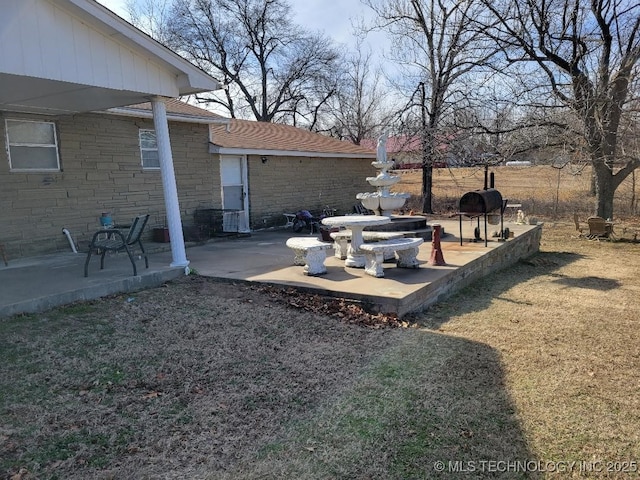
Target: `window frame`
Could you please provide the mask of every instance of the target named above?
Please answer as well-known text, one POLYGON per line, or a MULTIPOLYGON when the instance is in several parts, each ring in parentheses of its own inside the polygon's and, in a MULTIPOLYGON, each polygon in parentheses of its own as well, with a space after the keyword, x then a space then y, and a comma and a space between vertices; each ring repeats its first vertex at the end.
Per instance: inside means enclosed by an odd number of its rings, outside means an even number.
POLYGON ((139 144, 141 159, 141 165, 143 170, 160 170, 160 162, 157 141, 157 137, 155 129, 141 128, 139 130, 139 144), (142 137, 143 133, 153 133, 155 140, 155 148, 143 147, 142 142, 142 137), (151 166, 145 165, 145 153, 143 153, 149 151, 156 152, 158 159, 158 165, 151 166))
POLYGON ((58 134, 55 122, 51 121, 14 118, 5 118, 5 125, 6 152, 7 154, 10 172, 26 173, 35 172, 60 172, 61 170, 58 134), (39 167, 14 167, 11 157, 11 147, 46 148, 50 149, 53 148, 55 152, 56 166, 51 168, 39 167), (21 142, 12 142, 9 133, 9 126, 10 122, 21 123, 30 123, 50 125, 53 135, 53 144, 21 142))

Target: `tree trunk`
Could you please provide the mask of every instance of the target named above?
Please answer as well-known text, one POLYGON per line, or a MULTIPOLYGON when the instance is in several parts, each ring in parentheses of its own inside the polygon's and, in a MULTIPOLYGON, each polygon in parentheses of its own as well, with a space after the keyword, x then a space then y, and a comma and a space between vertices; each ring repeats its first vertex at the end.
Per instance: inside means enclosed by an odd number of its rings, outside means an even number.
POLYGON ((613 206, 613 201, 616 188, 612 172, 605 165, 601 164, 594 167, 594 172, 596 176, 596 215, 606 219, 612 218, 614 209, 613 206))
POLYGON ((422 172, 422 189, 423 205, 422 209, 423 213, 429 214, 433 214, 432 203, 432 195, 433 173, 433 167, 432 163, 423 159, 422 172))

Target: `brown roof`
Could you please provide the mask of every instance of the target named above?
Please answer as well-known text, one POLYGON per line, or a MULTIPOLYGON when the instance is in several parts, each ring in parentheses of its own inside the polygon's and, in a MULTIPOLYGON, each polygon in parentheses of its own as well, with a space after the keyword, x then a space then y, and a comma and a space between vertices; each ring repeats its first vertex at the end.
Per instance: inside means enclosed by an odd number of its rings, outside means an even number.
POLYGON ((239 153, 270 153, 280 152, 289 154, 293 153, 298 155, 309 154, 318 154, 322 156, 344 156, 362 158, 370 158, 375 157, 375 151, 355 144, 287 125, 245 120, 232 119, 229 125, 210 125, 211 139, 215 151, 235 150, 239 153))
MULTIPOLYGON (((210 129, 213 151, 227 150, 228 153, 270 153, 281 152, 290 155, 307 156, 311 154, 318 156, 344 156, 356 158, 375 158, 375 150, 344 141, 339 140, 292 126, 246 120, 230 119, 175 99, 166 99, 165 103, 168 116, 182 118, 186 121, 192 120, 205 121, 211 119, 210 129)), ((146 117, 152 113, 151 103, 143 103, 108 110, 112 113, 128 115, 138 113, 144 113, 146 117)))
MULTIPOLYGON (((215 122, 223 122, 229 119, 204 109, 186 103, 176 99, 165 99, 166 110, 168 115, 183 117, 186 119, 192 118, 205 119, 210 119, 215 122)), ((139 111, 149 114, 152 110, 151 103, 141 103, 109 110, 113 112, 132 111, 139 111)))

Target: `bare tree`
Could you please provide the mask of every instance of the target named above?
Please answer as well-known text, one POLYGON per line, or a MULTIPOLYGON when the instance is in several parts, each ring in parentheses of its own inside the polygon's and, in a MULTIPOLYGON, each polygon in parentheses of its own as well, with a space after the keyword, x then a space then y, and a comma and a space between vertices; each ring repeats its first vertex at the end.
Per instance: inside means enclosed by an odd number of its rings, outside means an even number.
POLYGON ((339 75, 338 92, 331 100, 329 113, 324 116, 322 124, 317 126, 316 131, 325 132, 340 139, 347 140, 359 145, 363 139, 374 138, 379 134, 389 115, 385 102, 385 93, 382 86, 381 72, 373 67, 372 54, 370 50, 365 51, 361 42, 358 42, 354 53, 345 55, 345 59, 339 75))
MULTIPOLYGON (((198 96, 198 100, 227 113, 232 117, 253 118, 259 121, 314 124, 324 105, 337 91, 337 80, 334 74, 339 55, 329 39, 319 34, 306 32, 291 22, 291 9, 287 0, 170 0, 170 14, 150 23, 148 12, 137 12, 138 23, 149 23, 154 26, 153 33, 173 49, 182 54, 227 86, 224 91, 198 96)), ((156 2, 147 2, 152 6, 156 2)))
POLYGON ((161 43, 166 44, 168 40, 166 37, 167 33, 166 29, 171 13, 171 0, 126 0, 125 7, 130 22, 153 38, 161 43))
POLYGON ((630 121, 625 119, 632 111, 631 107, 638 94, 638 61, 640 57, 640 3, 621 0, 520 0, 497 3, 493 0, 483 0, 490 16, 478 17, 486 28, 492 24, 491 34, 501 48, 505 59, 512 65, 526 63, 525 73, 529 79, 535 79, 538 73, 544 75, 546 91, 533 87, 530 91, 536 91, 538 98, 552 98, 561 105, 570 109, 581 124, 580 134, 588 150, 596 181, 596 214, 606 218, 613 216, 613 200, 616 189, 624 179, 640 165, 639 151, 622 153, 619 138, 622 125, 629 125, 630 121), (623 159, 622 166, 616 161, 623 159))
POLYGON ((463 98, 466 90, 465 80, 471 72, 489 60, 493 53, 484 49, 482 37, 475 30, 473 20, 479 13, 479 2, 472 0, 451 1, 445 0, 362 0, 377 13, 379 20, 377 26, 389 32, 393 39, 394 60, 403 66, 405 86, 412 89, 407 109, 417 109, 419 130, 422 141, 422 180, 423 212, 432 214, 432 201, 433 163, 438 155, 438 140, 446 137, 443 122, 448 116, 452 116, 452 107, 463 98))

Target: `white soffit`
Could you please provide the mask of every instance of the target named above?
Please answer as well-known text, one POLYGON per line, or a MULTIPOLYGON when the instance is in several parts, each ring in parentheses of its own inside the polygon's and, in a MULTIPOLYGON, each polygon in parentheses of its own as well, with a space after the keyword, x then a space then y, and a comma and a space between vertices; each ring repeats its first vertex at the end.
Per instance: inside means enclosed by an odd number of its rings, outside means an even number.
POLYGON ((53 114, 98 110, 145 102, 156 95, 173 98, 198 92, 215 90, 221 87, 216 80, 93 0, 2 0, 2 14, 0 18, 0 110, 53 114))

